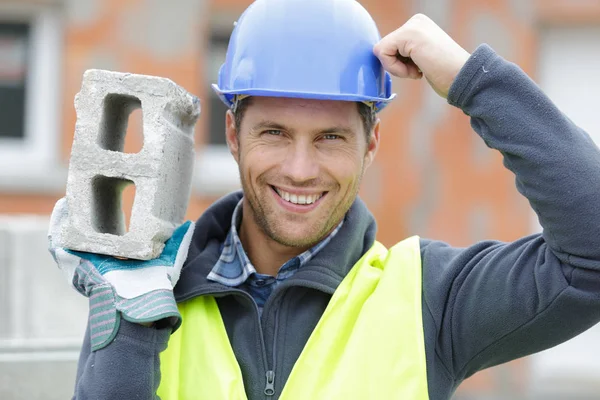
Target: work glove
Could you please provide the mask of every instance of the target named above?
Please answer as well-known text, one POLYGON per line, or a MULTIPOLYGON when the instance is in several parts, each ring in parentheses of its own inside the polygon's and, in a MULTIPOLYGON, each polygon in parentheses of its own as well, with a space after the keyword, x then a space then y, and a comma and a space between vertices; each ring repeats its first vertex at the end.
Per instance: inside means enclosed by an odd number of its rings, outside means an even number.
POLYGON ((63 272, 72 286, 79 292, 89 298, 89 327, 92 351, 99 350, 111 343, 118 331, 121 318, 134 323, 150 324, 160 320, 166 321, 175 331, 182 322, 173 293, 173 288, 178 280, 183 263, 186 259, 195 224, 189 221, 178 227, 166 243, 162 253, 158 258, 144 261, 128 259, 119 259, 111 256, 68 250, 58 246, 63 225, 66 220, 68 212, 66 199, 62 198, 56 204, 52 213, 48 235, 49 250, 58 266, 63 272))

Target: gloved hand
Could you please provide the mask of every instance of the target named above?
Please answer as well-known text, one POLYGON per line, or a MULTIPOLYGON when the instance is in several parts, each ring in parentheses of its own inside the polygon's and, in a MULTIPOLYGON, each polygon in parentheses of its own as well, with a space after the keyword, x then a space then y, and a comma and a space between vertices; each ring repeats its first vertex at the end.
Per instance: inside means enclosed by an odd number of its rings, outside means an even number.
POLYGON ((166 318, 175 331, 181 323, 181 319, 172 290, 178 280, 183 263, 186 259, 195 224, 189 221, 177 228, 165 245, 163 252, 158 258, 146 261, 119 259, 111 256, 67 250, 54 245, 60 242, 61 229, 68 213, 66 199, 62 198, 56 203, 51 218, 48 236, 49 249, 56 262, 74 288, 89 299, 89 323, 92 351, 105 347, 113 340, 118 331, 121 316, 128 321, 136 323, 152 323, 166 318))

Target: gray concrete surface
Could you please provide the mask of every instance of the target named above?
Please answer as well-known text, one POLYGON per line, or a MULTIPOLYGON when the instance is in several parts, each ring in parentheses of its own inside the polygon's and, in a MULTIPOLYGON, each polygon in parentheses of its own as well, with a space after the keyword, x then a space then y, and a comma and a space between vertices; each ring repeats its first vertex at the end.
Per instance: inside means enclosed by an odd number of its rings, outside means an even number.
POLYGON ((87 299, 71 288, 63 274, 57 267, 47 249, 46 234, 49 222, 48 217, 26 216, 0 216, 0 400, 62 400, 71 398, 75 379, 76 364, 86 325, 88 304, 87 299))
POLYGON ((47 360, 38 360, 7 362, 0 362, 0 399, 5 400, 66 400, 72 398, 76 371, 76 361, 60 361, 49 359, 47 360), (22 378, 27 376, 27 380, 22 378))

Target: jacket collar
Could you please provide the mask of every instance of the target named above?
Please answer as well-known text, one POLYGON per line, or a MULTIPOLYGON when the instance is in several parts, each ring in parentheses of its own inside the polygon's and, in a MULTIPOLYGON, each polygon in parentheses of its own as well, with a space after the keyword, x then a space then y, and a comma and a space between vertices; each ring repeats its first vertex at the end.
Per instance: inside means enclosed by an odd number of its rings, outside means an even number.
MULTIPOLYGON (((351 268, 372 245, 376 234, 376 222, 364 203, 357 197, 346 215, 344 224, 335 237, 304 267, 293 276, 286 285, 293 285, 296 281, 331 294, 334 291, 351 268)), ((242 197, 242 191, 237 191, 218 200, 207 209, 197 221, 188 253, 188 257, 182 269, 179 281, 174 290, 177 301, 183 301, 198 295, 231 291, 229 287, 207 280, 208 275, 220 257, 222 244, 225 240, 231 225, 231 217, 236 205, 242 197)))

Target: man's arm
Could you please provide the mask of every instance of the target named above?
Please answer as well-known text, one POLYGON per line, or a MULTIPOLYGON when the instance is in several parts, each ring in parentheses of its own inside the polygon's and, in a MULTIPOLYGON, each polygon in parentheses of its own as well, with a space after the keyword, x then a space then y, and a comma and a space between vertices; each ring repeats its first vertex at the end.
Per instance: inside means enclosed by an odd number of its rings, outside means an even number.
MULTIPOLYGON (((474 53, 457 78, 450 91, 448 100, 469 115, 474 129, 490 147, 498 150, 503 154, 505 166, 515 173, 517 189, 527 197, 543 228, 543 233, 510 244, 482 243, 460 252, 433 243, 429 253, 445 259, 448 266, 446 278, 453 283, 448 289, 440 337, 447 352, 443 355, 458 378, 466 377, 481 369, 551 347, 573 337, 600 321, 600 205, 597 198, 600 193, 600 151, 587 134, 572 123, 517 66, 502 59, 486 46, 482 46, 474 53)), ((434 256, 428 261, 439 265, 434 256)))
POLYGON ((120 400, 125 399, 157 399, 156 392, 160 382, 160 372, 159 353, 166 349, 168 340, 172 330, 170 327, 163 329, 150 328, 121 319, 119 330, 115 338, 108 346, 96 351, 91 352, 91 345, 89 327, 86 333, 79 360, 74 399, 78 400, 97 399, 99 395, 104 399, 120 400))
POLYGON ((411 58, 414 63, 397 73, 418 78, 423 74, 438 93, 471 117, 472 126, 489 147, 499 150, 503 154, 505 166, 516 174, 517 189, 527 197, 543 228, 543 234, 527 237, 513 243, 483 242, 466 249, 456 249, 442 243, 423 241, 424 293, 425 306, 436 327, 435 351, 453 377, 459 381, 481 369, 551 347, 578 334, 600 321, 600 173, 600 151, 587 134, 573 124, 518 67, 502 59, 486 46, 481 46, 465 63, 463 50, 426 17, 420 16, 383 40, 378 50, 389 55, 380 57, 393 69, 391 54, 395 45, 402 56, 411 58))
POLYGON ((600 256, 600 203, 598 199, 600 192, 600 151, 586 132, 574 125, 547 97, 531 79, 517 66, 504 60, 485 45, 479 48, 453 84, 448 99, 449 103, 458 107, 471 117, 471 125, 489 147, 500 151, 504 158, 504 165, 516 175, 516 188, 526 197, 537 214, 544 230, 543 237, 561 261, 578 265, 596 267, 600 256))

